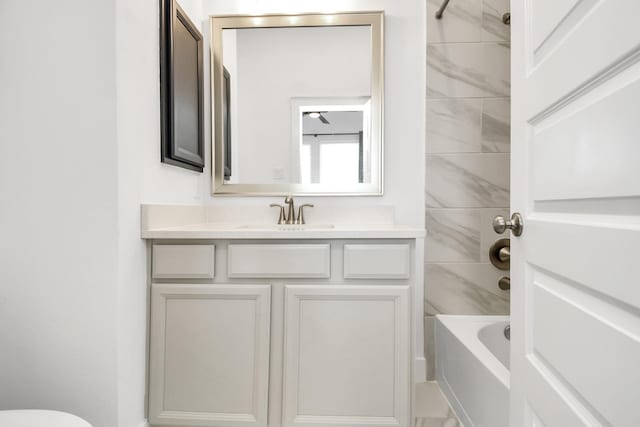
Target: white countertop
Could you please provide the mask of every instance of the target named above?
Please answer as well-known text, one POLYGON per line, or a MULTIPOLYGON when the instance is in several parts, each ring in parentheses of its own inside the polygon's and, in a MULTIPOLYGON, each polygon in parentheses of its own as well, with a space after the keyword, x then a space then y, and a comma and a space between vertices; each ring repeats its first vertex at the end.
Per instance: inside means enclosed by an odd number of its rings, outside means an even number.
POLYGON ((145 239, 405 239, 422 238, 426 235, 424 229, 407 226, 401 226, 394 223, 393 208, 388 206, 351 208, 345 209, 328 206, 318 207, 308 215, 307 225, 276 225, 273 209, 268 206, 232 207, 165 205, 141 205, 141 237, 145 239))
POLYGON ((308 224, 303 226, 287 225, 282 226, 267 224, 204 223, 142 230, 142 238, 149 239, 406 239, 421 238, 425 236, 425 230, 417 228, 388 224, 378 225, 336 225, 329 228, 325 225, 308 224))

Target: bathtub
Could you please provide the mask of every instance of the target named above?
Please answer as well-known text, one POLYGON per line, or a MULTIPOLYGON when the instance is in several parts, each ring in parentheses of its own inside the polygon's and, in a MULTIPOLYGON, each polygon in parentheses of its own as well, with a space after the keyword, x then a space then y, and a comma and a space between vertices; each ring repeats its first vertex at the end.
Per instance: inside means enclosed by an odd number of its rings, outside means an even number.
POLYGON ((437 315, 435 325, 436 359, 436 379, 454 411, 465 427, 509 427, 509 343, 504 334, 504 328, 509 322, 509 316, 469 316, 437 315))

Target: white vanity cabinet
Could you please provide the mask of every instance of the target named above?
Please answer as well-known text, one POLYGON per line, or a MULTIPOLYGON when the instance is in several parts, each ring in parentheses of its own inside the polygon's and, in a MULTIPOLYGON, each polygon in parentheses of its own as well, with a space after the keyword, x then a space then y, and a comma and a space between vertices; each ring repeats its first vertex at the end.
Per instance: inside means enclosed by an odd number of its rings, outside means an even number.
POLYGON ((259 240, 194 240, 152 240, 150 246, 151 302, 149 358, 149 421, 151 425, 232 427, 337 427, 388 426, 409 427, 411 418, 412 320, 415 279, 414 268, 416 239, 259 240))

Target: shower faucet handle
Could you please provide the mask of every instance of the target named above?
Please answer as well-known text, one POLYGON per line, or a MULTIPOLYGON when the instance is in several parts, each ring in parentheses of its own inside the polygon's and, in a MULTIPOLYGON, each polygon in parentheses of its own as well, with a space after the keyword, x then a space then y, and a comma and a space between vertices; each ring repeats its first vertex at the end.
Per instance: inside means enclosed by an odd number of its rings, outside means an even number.
POLYGON ((498 283, 498 287, 502 290, 507 291, 505 290, 510 290, 510 277, 504 276, 503 276, 499 278, 498 283))
POLYGON ((510 269, 510 238, 500 238, 494 242, 489 249, 489 259, 492 265, 497 268, 505 271, 510 269))
POLYGON ((493 220, 493 227, 495 232, 499 234, 504 233, 507 229, 511 230, 514 236, 521 236, 523 229, 523 220, 521 214, 515 211, 511 217, 511 219, 507 219, 500 215, 496 216, 493 220))

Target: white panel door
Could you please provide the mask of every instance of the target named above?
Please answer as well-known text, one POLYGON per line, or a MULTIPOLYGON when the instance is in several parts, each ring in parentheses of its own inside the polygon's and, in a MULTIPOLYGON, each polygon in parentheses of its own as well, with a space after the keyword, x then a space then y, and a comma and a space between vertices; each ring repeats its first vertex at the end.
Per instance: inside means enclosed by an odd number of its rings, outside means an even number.
POLYGON ((521 237, 512 237, 511 338, 512 339, 510 426, 597 426, 640 427, 640 32, 638 28, 640 0, 512 0, 512 211, 523 213, 524 229, 521 237))
POLYGON ((409 426, 410 398, 410 331, 409 286, 358 286, 302 285, 285 287, 284 423, 285 427, 316 427, 409 426))
POLYGON ((270 321, 270 285, 214 285, 152 284, 149 393, 149 417, 151 425, 237 427, 265 427, 267 423, 270 321))

